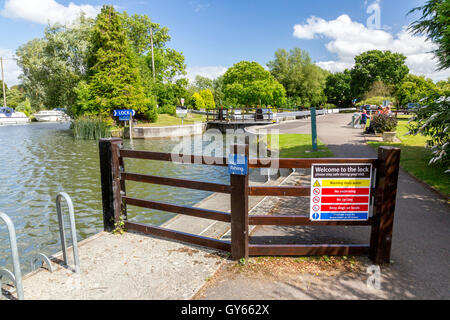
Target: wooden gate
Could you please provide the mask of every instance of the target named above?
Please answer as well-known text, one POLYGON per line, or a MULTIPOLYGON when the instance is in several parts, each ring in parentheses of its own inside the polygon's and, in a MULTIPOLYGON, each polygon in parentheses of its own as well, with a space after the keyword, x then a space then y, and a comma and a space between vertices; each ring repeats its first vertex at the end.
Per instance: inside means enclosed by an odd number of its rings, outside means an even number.
MULTIPOLYGON (((377 180, 371 193, 374 205, 373 214, 367 221, 312 221, 306 216, 297 215, 289 216, 284 215, 248 216, 248 196, 310 196, 310 187, 302 186, 249 186, 249 175, 230 175, 230 185, 179 179, 125 172, 124 158, 143 159, 207 165, 227 166, 227 157, 206 157, 191 155, 177 155, 176 159, 172 159, 172 154, 147 151, 122 149, 122 139, 116 138, 99 140, 102 193, 104 227, 105 231, 112 231, 120 220, 124 219, 125 229, 231 252, 232 259, 236 260, 253 256, 350 255, 368 255, 376 264, 389 263, 390 256, 399 169, 400 149, 389 147, 379 147, 377 158, 363 158, 276 159, 280 168, 311 168, 311 164, 334 164, 338 163, 353 164, 371 163, 377 180), (370 244, 332 245, 328 244, 312 245, 291 245, 249 244, 249 225, 316 226, 371 226, 370 244), (178 205, 130 197, 126 195, 125 181, 132 181, 230 194, 231 213, 178 205), (225 241, 133 222, 127 220, 126 205, 130 205, 231 223, 231 241, 225 241)), ((261 168, 270 167, 269 159, 249 159, 249 168, 261 168)), ((231 152, 249 156, 248 145, 233 145, 231 152)))

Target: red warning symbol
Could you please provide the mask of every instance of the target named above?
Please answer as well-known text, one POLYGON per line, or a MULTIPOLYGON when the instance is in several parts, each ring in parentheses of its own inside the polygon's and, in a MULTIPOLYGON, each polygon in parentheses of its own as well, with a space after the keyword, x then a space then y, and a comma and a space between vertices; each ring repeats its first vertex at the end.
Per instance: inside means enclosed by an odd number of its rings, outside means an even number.
POLYGON ((314 197, 313 200, 314 203, 319 203, 320 201, 320 197, 314 197))
POLYGON ((315 195, 319 195, 320 193, 320 189, 319 188, 315 188, 314 190, 313 188, 313 192, 315 195))
POLYGON ((313 211, 319 211, 320 210, 320 206, 318 205, 314 205, 313 207, 313 211))

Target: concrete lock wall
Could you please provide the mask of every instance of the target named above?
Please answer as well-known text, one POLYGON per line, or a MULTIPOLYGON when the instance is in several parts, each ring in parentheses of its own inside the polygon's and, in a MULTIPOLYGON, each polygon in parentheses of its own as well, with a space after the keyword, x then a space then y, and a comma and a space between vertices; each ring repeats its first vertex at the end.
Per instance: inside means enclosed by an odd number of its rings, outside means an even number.
MULTIPOLYGON (((133 127, 133 138, 138 139, 165 138, 176 137, 195 135, 202 134, 206 129, 206 123, 197 123, 197 124, 177 126, 155 127, 133 127)), ((125 138, 129 138, 129 129, 125 133, 125 138)))

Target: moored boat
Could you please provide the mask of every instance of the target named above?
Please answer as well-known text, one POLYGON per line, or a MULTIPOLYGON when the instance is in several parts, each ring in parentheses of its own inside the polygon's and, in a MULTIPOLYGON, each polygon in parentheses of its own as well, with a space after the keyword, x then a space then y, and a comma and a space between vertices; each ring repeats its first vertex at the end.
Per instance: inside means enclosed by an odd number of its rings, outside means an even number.
POLYGON ((30 122, 30 120, 24 113, 15 111, 14 109, 7 107, 0 107, 0 125, 13 124, 22 124, 30 122))
POLYGON ((42 122, 55 122, 70 121, 70 117, 62 110, 64 109, 54 109, 52 110, 46 110, 40 111, 37 113, 33 115, 36 119, 37 121, 42 122))

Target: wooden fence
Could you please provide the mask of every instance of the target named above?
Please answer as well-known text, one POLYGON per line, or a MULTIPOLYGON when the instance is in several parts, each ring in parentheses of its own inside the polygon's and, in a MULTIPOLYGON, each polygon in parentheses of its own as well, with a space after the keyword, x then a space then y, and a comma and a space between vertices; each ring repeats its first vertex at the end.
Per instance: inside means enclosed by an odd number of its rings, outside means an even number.
MULTIPOLYGON (((371 192, 374 202, 373 216, 366 221, 311 221, 309 217, 298 215, 282 215, 248 216, 248 196, 310 196, 310 187, 302 186, 249 186, 249 175, 230 175, 230 185, 187 180, 125 172, 124 159, 128 158, 167 161, 174 161, 169 153, 122 149, 122 139, 116 138, 99 140, 104 227, 105 231, 112 231, 121 218, 125 220, 125 229, 231 252, 232 259, 236 260, 253 256, 350 255, 368 255, 376 264, 389 263, 390 256, 399 169, 400 149, 389 147, 379 147, 378 157, 361 159, 351 158, 287 159, 277 159, 280 168, 311 168, 312 164, 342 163, 349 164, 372 163, 376 178, 375 188, 371 192), (370 244, 309 245, 249 244, 249 225, 316 226, 371 226, 370 244), (231 241, 225 241, 128 221, 126 208, 128 204, 136 206, 231 223, 231 241), (126 195, 125 181, 132 181, 230 194, 231 213, 134 198, 126 195)), ((175 161, 208 165, 227 166, 227 158, 204 157, 191 155, 179 155, 175 161)), ((249 168, 261 168, 270 167, 269 159, 249 159, 249 168)), ((234 145, 231 152, 248 155, 248 145, 234 145)))

